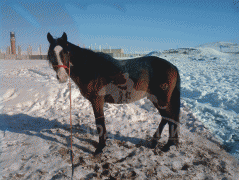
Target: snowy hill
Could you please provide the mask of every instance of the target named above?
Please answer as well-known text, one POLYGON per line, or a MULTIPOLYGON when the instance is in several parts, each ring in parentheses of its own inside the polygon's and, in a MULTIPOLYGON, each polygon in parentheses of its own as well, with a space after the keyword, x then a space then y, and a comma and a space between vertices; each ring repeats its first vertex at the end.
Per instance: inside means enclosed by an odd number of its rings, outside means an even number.
POLYGON ((149 53, 144 56, 160 56, 162 53, 159 51, 153 51, 149 53))
POLYGON ((233 53, 239 53, 239 44, 234 42, 215 42, 211 43, 203 44, 196 47, 205 48, 209 48, 217 50, 222 52, 233 53))

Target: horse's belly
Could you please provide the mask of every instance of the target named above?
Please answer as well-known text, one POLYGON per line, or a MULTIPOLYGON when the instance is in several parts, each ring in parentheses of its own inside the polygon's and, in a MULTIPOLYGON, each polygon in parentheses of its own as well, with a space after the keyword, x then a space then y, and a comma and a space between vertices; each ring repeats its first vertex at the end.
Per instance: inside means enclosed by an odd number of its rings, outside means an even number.
POLYGON ((119 87, 113 84, 108 84, 108 85, 104 87, 99 91, 99 95, 101 95, 105 97, 105 102, 112 103, 122 104, 123 103, 129 103, 134 102, 143 98, 147 96, 147 92, 146 91, 138 90, 134 89, 133 86, 127 85, 123 87, 119 88, 119 87))
POLYGON ((146 97, 146 92, 140 91, 136 91, 135 89, 132 91, 119 91, 119 92, 116 96, 115 92, 114 94, 110 94, 111 98, 112 96, 114 100, 113 104, 114 103, 120 104, 125 103, 131 103, 141 99, 145 97, 146 97))

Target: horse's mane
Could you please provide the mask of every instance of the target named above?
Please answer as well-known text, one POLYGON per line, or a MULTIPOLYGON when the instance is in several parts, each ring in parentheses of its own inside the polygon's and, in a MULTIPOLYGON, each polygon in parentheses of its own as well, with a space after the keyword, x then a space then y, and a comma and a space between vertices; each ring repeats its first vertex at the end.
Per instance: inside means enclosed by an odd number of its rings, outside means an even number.
POLYGON ((95 52, 89 49, 79 47, 67 41, 69 49, 71 53, 71 60, 73 64, 74 69, 77 70, 75 73, 84 73, 88 74, 93 75, 96 77, 100 74, 108 78, 109 76, 113 76, 118 73, 122 71, 121 66, 120 66, 118 61, 108 54, 101 52, 95 52))
POLYGON ((95 52, 90 49, 80 47, 73 44, 69 42, 67 42, 70 46, 71 49, 75 52, 77 53, 73 55, 81 56, 83 58, 87 56, 87 59, 92 58, 102 58, 114 61, 117 60, 108 54, 101 52, 95 52))

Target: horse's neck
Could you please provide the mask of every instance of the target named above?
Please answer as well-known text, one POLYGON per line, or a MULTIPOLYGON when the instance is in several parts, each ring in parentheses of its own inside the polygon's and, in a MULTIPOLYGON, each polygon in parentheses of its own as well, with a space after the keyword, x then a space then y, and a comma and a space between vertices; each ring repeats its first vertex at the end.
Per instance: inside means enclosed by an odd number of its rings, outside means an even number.
POLYGON ((85 67, 86 69, 85 65, 88 63, 86 62, 92 59, 86 56, 90 53, 89 50, 82 48, 73 44, 69 43, 69 47, 71 52, 70 62, 71 62, 73 66, 72 73, 73 76, 76 76, 80 78, 84 77, 85 67))
POLYGON ((70 50, 72 53, 72 64, 76 63, 77 64, 86 60, 86 57, 89 52, 89 50, 82 48, 71 43, 68 43, 70 50))

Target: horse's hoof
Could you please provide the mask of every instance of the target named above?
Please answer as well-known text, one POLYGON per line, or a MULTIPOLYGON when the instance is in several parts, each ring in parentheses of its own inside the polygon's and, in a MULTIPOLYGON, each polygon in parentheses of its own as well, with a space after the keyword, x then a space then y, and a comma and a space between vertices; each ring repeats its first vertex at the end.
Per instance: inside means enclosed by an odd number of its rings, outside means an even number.
POLYGON ((166 152, 168 152, 170 150, 170 146, 172 146, 167 144, 164 146, 163 147, 161 150, 161 151, 166 152))
POLYGON ((156 147, 158 142, 156 141, 158 140, 153 139, 151 142, 151 147, 150 145, 151 149, 157 148, 156 147))
POLYGON ((169 151, 171 146, 176 145, 174 146, 178 147, 178 143, 173 141, 168 141, 166 145, 164 145, 162 149, 161 150, 161 151, 166 152, 168 152, 169 151))
POLYGON ((101 150, 97 149, 96 150, 93 155, 94 156, 100 156, 102 153, 103 152, 101 148, 101 150))
POLYGON ((103 150, 103 148, 106 146, 104 145, 102 146, 98 146, 93 155, 96 156, 102 154, 103 150))

